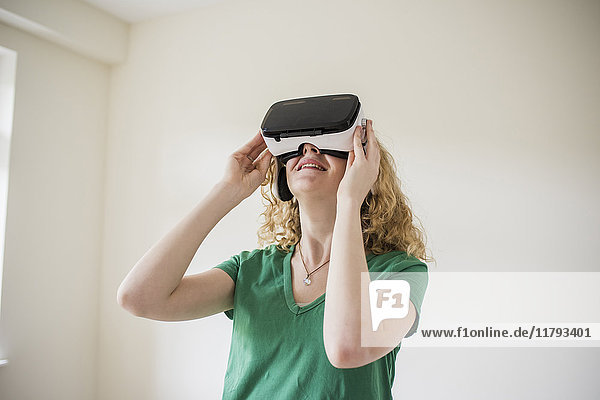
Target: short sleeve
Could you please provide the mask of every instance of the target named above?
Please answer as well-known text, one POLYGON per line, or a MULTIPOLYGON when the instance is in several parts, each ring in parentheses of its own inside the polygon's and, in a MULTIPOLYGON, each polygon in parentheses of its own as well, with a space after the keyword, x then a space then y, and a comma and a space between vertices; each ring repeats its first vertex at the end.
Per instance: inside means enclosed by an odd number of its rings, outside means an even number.
POLYGON ((399 275, 402 275, 402 279, 407 281, 410 286, 410 299, 414 305, 416 310, 416 315, 415 320, 411 328, 408 332, 405 337, 411 337, 417 330, 420 319, 422 305, 428 282, 427 264, 422 263, 420 264, 411 266, 399 273, 399 275))
POLYGON ((417 330, 420 319, 422 305, 428 283, 428 269, 425 263, 414 257, 408 257, 404 256, 392 257, 386 261, 381 275, 376 279, 391 279, 404 280, 408 282, 410 286, 410 301, 414 304, 416 311, 415 321, 405 337, 411 337, 417 330))
MULTIPOLYGON (((234 255, 227 260, 212 268, 217 268, 222 270, 228 274, 235 283, 237 281, 237 277, 240 265, 240 255, 234 255)), ((233 320, 234 310, 234 309, 223 311, 227 317, 231 320, 233 320)))

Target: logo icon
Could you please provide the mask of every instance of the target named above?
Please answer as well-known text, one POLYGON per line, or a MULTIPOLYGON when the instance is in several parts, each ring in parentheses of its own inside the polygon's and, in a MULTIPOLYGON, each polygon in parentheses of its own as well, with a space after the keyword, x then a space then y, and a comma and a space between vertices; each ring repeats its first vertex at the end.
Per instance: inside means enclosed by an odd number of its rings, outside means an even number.
POLYGON ((372 330, 374 333, 379 327, 381 322, 385 319, 400 319, 408 316, 410 296, 410 286, 408 282, 403 280, 374 280, 369 283, 369 294, 371 314, 372 330))

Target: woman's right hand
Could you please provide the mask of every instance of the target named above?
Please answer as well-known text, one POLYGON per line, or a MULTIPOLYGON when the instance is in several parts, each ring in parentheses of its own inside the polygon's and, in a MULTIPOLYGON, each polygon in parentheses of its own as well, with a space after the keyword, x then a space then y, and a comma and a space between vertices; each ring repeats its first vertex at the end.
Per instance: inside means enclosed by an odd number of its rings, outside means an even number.
POLYGON ((260 185, 265 179, 266 175, 272 156, 265 143, 259 131, 252 139, 234 153, 229 156, 222 182, 227 185, 235 189, 242 199, 249 197, 260 185))

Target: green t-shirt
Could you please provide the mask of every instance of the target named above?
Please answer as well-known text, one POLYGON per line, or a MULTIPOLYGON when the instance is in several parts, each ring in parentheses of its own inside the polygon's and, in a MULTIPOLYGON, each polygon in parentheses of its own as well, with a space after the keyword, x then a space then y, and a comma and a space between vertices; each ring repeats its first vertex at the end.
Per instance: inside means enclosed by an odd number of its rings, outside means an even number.
MULTIPOLYGON (((392 399, 391 390, 395 374, 395 359, 400 348, 400 344, 388 354, 373 362, 358 368, 339 369, 330 364, 325 351, 323 339, 323 326, 325 293, 308 305, 301 307, 296 304, 293 297, 291 274, 291 260, 295 245, 288 254, 271 245, 263 249, 245 251, 214 267, 224 270, 235 281, 234 308, 224 312, 233 323, 231 344, 224 384, 223 399, 264 399, 291 400, 392 399)), ((426 264, 404 252, 396 251, 380 255, 366 255, 369 272, 426 272, 417 274, 405 274, 410 286, 410 298, 417 311, 417 317, 407 336, 413 335, 417 328, 422 302, 428 281, 426 264)))

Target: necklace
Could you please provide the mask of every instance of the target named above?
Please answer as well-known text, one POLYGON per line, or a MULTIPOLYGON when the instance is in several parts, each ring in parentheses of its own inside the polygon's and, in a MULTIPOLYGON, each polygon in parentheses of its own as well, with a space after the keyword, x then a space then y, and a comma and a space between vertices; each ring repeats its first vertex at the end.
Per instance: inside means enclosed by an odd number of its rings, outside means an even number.
POLYGON ((324 263, 311 272, 309 273, 305 263, 304 262, 300 244, 299 246, 298 244, 298 250, 299 248, 301 260, 305 270, 306 270, 307 274, 306 278, 303 281, 305 284, 307 286, 311 284, 311 281, 310 276, 330 261, 330 259, 329 259, 324 263))

